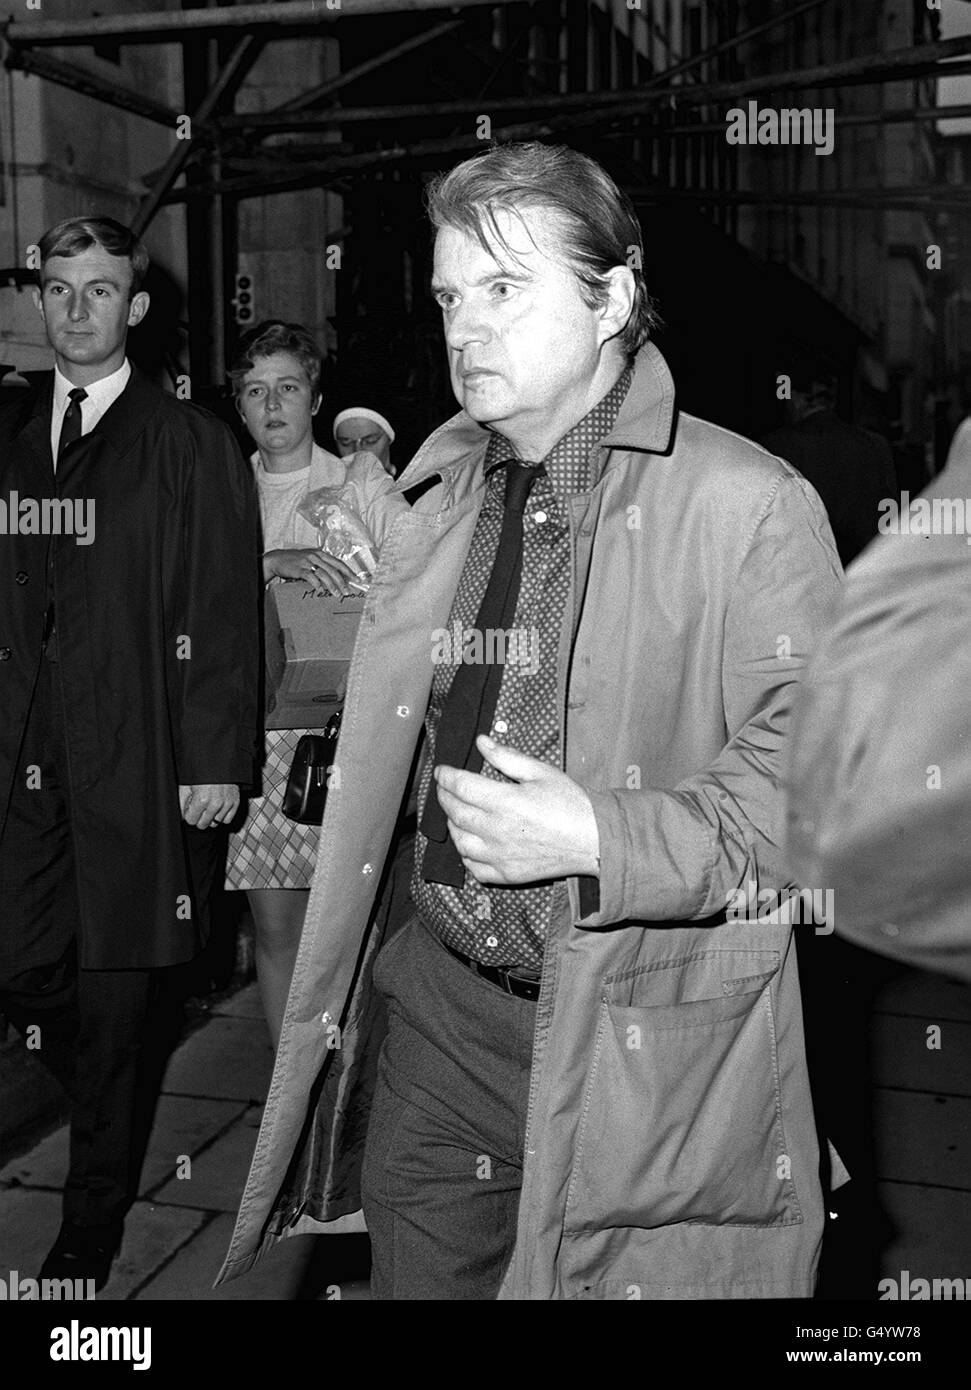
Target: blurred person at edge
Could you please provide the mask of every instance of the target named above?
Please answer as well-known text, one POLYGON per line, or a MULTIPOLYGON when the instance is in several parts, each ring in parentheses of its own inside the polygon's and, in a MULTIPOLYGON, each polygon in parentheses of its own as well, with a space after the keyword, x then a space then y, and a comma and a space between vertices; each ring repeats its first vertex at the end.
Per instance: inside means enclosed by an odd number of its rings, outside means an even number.
POLYGON ((971 418, 956 433, 944 470, 910 505, 906 519, 891 510, 881 520, 881 534, 849 569, 833 623, 816 651, 793 712, 788 771, 788 855, 801 881, 833 886, 835 932, 861 946, 915 966, 971 980, 971 602, 971 418))
POLYGON ((392 479, 397 475, 390 457, 390 448, 395 439, 395 432, 385 416, 369 407, 353 406, 339 412, 333 421, 333 433, 340 458, 348 457, 361 450, 372 453, 379 460, 392 479))
POLYGON ((7 534, 0 543, 3 627, 0 655, 0 1008, 22 1033, 37 1025, 38 1055, 62 1081, 72 1098, 69 1168, 60 1233, 42 1268, 42 1277, 106 1280, 137 1178, 131 1159, 137 1064, 152 995, 163 969, 191 960, 205 941, 209 892, 226 845, 217 828, 228 823, 254 773, 259 666, 256 498, 251 477, 230 430, 207 411, 160 391, 126 356, 127 333, 149 312, 146 250, 129 230, 108 217, 81 217, 62 222, 41 237, 38 306, 54 356, 54 373, 0 410, 0 491, 90 507, 95 529, 87 545, 68 534, 7 534))
MULTIPOLYGON (((342 460, 319 447, 313 440, 312 421, 323 403, 320 387, 321 353, 309 331, 298 324, 266 319, 243 337, 229 373, 239 413, 258 449, 251 458, 258 488, 262 530, 264 581, 304 580, 319 594, 357 595, 352 569, 320 548, 316 526, 296 512, 305 495, 319 487, 349 485, 354 506, 380 548, 391 521, 408 507, 374 453, 356 452, 342 460)), ((273 1043, 277 1045, 316 860, 321 828, 292 821, 282 811, 282 796, 300 735, 324 730, 282 729, 266 730, 261 792, 246 803, 244 823, 230 835, 225 887, 245 890, 255 925, 255 950, 258 984, 273 1043)))
POLYGON ((740 886, 783 891, 781 754, 794 688, 840 587, 840 565, 819 497, 793 468, 737 435, 676 410, 673 378, 649 336, 656 319, 644 280, 641 232, 631 203, 596 162, 566 147, 504 143, 438 177, 428 191, 435 234, 434 290, 460 413, 434 431, 397 482, 402 491, 430 476, 434 484, 399 522, 379 566, 371 620, 353 655, 341 739, 342 776, 301 957, 254 1161, 222 1277, 244 1272, 276 1237, 324 1228, 362 1201, 373 1252, 372 1292, 379 1299, 776 1298, 812 1296, 823 1226, 819 1152, 807 1076, 792 926, 726 916, 740 886), (389 1013, 368 1124, 357 1020, 367 1012, 370 907, 421 732, 426 735, 412 893, 416 914, 380 949, 372 980, 389 1013), (512 631, 535 632, 538 660, 466 662, 466 646, 437 639, 513 611, 512 631), (341 1048, 332 1050, 320 1019, 340 1019, 341 1048))

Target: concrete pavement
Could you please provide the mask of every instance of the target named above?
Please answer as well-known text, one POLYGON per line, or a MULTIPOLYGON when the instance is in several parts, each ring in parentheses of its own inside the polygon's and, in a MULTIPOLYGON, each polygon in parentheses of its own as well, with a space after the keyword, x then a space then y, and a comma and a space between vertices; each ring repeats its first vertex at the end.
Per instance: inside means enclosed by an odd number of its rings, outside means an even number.
MULTIPOLYGON (((322 1297, 367 1298, 365 1236, 297 1237, 283 1243, 248 1275, 214 1291, 210 1286, 226 1252, 255 1140, 272 1068, 272 1051, 255 984, 214 1007, 210 1020, 181 1043, 168 1062, 140 1185, 140 1195, 126 1220, 124 1243, 100 1300, 289 1300, 322 1297)), ((68 1163, 68 1129, 63 1125, 18 1159, 0 1169, 0 1266, 34 1276, 57 1232, 60 1220, 60 1189, 68 1163)))
MULTIPOLYGON (((214 1007, 208 1021, 185 1039, 169 1059, 142 1177, 140 1196, 127 1221, 124 1243, 102 1300, 222 1300, 367 1299, 365 1236, 298 1237, 282 1243, 248 1275, 216 1291, 210 1285, 226 1250, 252 1150, 271 1071, 271 1050, 254 984, 214 1007)), ((971 990, 940 978, 906 970, 884 984, 878 994, 872 1030, 874 1056, 876 1155, 880 1199, 896 1231, 881 1256, 881 1276, 971 1278, 971 990)), ((62 1125, 0 1171, 0 1268, 34 1276, 59 1227, 60 1186, 67 1166, 67 1129, 62 1125)))

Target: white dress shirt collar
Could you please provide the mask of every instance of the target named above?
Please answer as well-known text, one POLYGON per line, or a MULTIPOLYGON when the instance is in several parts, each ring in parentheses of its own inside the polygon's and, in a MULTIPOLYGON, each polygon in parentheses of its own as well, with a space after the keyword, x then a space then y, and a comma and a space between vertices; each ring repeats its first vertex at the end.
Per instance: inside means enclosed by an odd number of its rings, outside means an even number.
MULTIPOLYGON (((131 377, 131 366, 127 357, 116 371, 85 387, 86 396, 81 405, 82 435, 86 435, 122 393, 131 377)), ((75 385, 54 365, 54 387, 51 429, 51 447, 55 465, 63 418, 68 405, 68 395, 75 385)))

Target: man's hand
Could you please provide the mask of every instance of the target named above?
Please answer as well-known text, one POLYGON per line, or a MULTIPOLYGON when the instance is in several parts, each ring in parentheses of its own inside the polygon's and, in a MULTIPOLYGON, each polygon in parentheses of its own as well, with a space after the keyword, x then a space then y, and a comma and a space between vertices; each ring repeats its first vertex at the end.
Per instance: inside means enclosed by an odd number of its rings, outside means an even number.
POLYGON ((570 876, 599 874, 599 832, 588 793, 562 771, 480 734, 476 743, 486 762, 512 780, 513 784, 502 783, 468 771, 440 764, 434 771, 440 801, 455 845, 469 873, 482 884, 519 884, 570 876))
POLYGON ((179 797, 182 816, 186 823, 202 830, 231 821, 239 807, 239 787, 232 784, 194 784, 179 786, 179 797))
POLYGON ((322 549, 280 549, 267 552, 263 558, 264 580, 276 577, 292 580, 305 579, 316 595, 360 596, 362 592, 361 577, 345 562, 330 555, 322 549))

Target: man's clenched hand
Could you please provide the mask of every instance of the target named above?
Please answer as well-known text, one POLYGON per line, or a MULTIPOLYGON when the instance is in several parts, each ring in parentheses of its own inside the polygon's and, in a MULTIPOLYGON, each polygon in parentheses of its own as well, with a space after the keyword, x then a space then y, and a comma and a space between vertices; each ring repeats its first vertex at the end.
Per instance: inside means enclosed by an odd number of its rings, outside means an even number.
POLYGON ((585 790, 559 769, 480 734, 476 743, 485 760, 513 782, 505 783, 441 764, 434 768, 439 797, 455 846, 469 873, 481 883, 518 884, 577 875, 599 875, 599 833, 592 805, 585 790))

